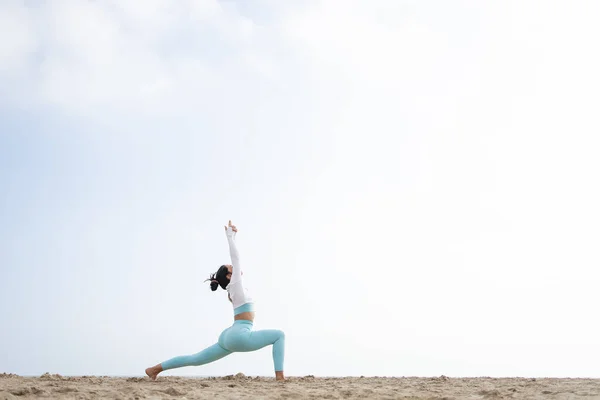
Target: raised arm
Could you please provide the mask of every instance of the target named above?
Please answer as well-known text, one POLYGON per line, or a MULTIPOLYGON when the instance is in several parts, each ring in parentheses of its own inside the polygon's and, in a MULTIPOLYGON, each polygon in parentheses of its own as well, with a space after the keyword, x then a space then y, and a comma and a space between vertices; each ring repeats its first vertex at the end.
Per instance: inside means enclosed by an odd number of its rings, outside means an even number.
POLYGON ((235 241, 235 236, 237 232, 237 228, 229 221, 229 225, 225 227, 227 239, 229 244, 230 254, 231 258, 231 262, 233 269, 231 278, 230 283, 234 283, 241 280, 241 270, 239 258, 239 255, 235 241))

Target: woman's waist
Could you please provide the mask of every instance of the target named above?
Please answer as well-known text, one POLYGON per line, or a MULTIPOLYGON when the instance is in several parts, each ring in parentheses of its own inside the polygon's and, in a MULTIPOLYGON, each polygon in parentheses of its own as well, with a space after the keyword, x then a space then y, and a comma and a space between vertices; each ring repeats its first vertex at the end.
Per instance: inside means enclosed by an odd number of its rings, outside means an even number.
POLYGON ((234 320, 238 321, 239 320, 243 320, 254 321, 255 311, 254 303, 249 302, 239 306, 234 309, 234 320))
POLYGON ((236 307, 234 307, 234 315, 236 315, 247 312, 253 312, 255 311, 255 307, 253 302, 246 302, 236 307))
POLYGON ((236 323, 239 322, 245 322, 252 323, 254 320, 255 316, 255 312, 244 312, 234 316, 234 320, 236 323))

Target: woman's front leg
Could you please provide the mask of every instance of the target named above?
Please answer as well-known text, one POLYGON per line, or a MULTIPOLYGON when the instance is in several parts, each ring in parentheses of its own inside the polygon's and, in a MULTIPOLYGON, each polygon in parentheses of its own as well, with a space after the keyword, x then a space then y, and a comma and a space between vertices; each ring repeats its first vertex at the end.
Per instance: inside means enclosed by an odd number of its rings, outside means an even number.
POLYGON ((247 347, 247 351, 254 351, 269 345, 273 345, 272 353, 275 371, 277 380, 283 380, 284 378, 283 372, 285 352, 285 333, 280 330, 260 330, 256 331, 252 331, 247 339, 246 345, 247 347))

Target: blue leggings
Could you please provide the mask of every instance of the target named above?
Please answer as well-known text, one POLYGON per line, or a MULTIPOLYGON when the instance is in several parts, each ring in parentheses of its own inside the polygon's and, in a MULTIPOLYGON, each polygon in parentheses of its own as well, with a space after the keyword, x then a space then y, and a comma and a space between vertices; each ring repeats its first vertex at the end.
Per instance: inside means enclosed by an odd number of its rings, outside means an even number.
POLYGON ((285 350, 285 335, 283 331, 279 330, 266 330, 252 331, 253 323, 247 320, 236 320, 232 326, 224 330, 219 337, 218 343, 211 346, 193 355, 175 357, 161 363, 163 370, 165 370, 187 366, 198 366, 213 362, 226 356, 234 352, 246 352, 258 350, 269 345, 273 345, 272 353, 273 357, 275 371, 283 371, 284 356, 285 350))

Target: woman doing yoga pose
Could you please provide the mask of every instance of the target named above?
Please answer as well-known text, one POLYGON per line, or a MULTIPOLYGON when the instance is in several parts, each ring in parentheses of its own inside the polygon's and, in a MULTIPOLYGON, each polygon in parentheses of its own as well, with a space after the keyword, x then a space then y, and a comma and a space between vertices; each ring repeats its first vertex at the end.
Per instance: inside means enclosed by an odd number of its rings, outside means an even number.
POLYGON ((152 380, 156 380, 158 374, 165 370, 187 366, 197 366, 207 364, 222 358, 234 352, 247 352, 257 350, 269 345, 273 345, 272 351, 276 380, 284 380, 283 368, 285 347, 285 336, 282 330, 264 330, 252 331, 255 313, 253 301, 248 291, 244 286, 239 261, 239 256, 235 242, 235 237, 238 229, 230 222, 225 228, 231 256, 231 265, 222 265, 215 274, 211 274, 209 279, 211 290, 215 291, 219 286, 228 292, 228 297, 234 308, 234 324, 223 331, 220 335, 217 343, 193 355, 178 356, 146 369, 146 373, 152 380))

